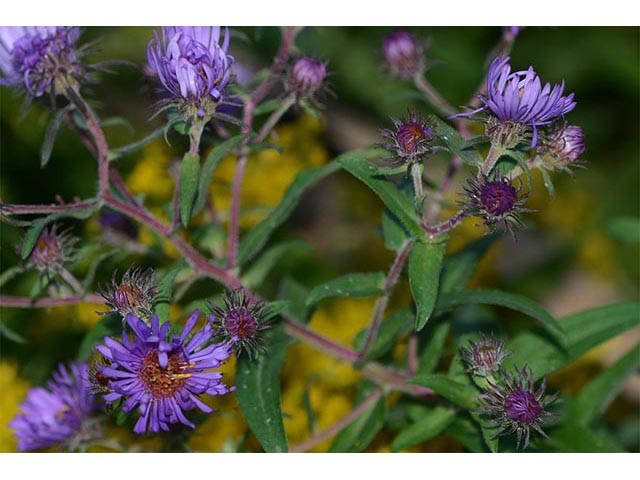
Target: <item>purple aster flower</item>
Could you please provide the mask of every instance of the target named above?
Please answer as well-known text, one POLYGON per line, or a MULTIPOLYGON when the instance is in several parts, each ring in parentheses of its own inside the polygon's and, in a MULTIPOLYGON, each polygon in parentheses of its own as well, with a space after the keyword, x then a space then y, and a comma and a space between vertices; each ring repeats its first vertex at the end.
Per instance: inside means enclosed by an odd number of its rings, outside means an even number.
POLYGON ((288 78, 288 89, 296 95, 298 99, 311 97, 317 91, 322 87, 327 71, 325 63, 319 59, 311 57, 300 57, 294 61, 289 71, 288 78))
POLYGON ((405 31, 396 31, 385 36, 382 43, 382 50, 388 66, 392 73, 403 78, 412 78, 416 75, 423 72, 425 67, 424 54, 423 50, 417 38, 411 34, 405 31))
POLYGON ((393 153, 392 163, 401 164, 405 163, 409 165, 415 163, 427 155, 434 151, 433 143, 434 137, 432 132, 422 115, 413 111, 409 111, 408 115, 399 119, 391 118, 394 125, 394 129, 384 129, 380 131, 381 135, 390 141, 382 146, 393 153))
POLYGON ((457 116, 469 116, 485 110, 489 113, 489 125, 487 131, 488 135, 495 141, 510 148, 514 146, 522 139, 523 127, 531 127, 533 131, 531 146, 536 147, 538 134, 537 127, 551 124, 575 108, 576 104, 573 100, 574 94, 563 96, 564 88, 564 82, 552 86, 548 82, 544 86, 531 65, 527 71, 517 71, 512 73, 509 58, 500 56, 495 59, 490 65, 487 77, 487 94, 480 98, 484 104, 481 108, 470 112, 456 115, 457 116), (516 135, 504 130, 516 129, 516 135))
POLYGON ((178 100, 188 114, 203 117, 212 116, 216 107, 222 100, 225 88, 231 79, 231 67, 235 58, 227 53, 229 44, 229 30, 225 27, 224 36, 220 45, 221 27, 172 26, 162 28, 162 39, 155 31, 155 38, 150 41, 147 50, 147 57, 150 68, 156 73, 160 81, 173 100, 178 100))
POLYGON ((81 32, 78 27, 39 26, 35 27, 9 26, 0 28, 0 85, 11 86, 17 86, 22 85, 29 94, 34 97, 40 97, 46 93, 50 93, 53 97, 58 93, 63 93, 70 86, 79 84, 84 75, 84 67, 79 60, 81 54, 76 45, 81 32))
POLYGON ((503 384, 497 384, 488 379, 488 390, 478 398, 481 404, 479 412, 488 415, 491 423, 499 425, 494 437, 504 434, 517 433, 517 448, 527 449, 530 436, 530 428, 547 438, 541 426, 553 415, 544 409, 556 400, 556 395, 545 398, 546 386, 546 379, 543 378, 541 385, 536 391, 532 369, 525 367, 521 370, 515 369, 515 375, 504 374, 503 384))
POLYGON ((580 158, 586 149, 584 138, 584 133, 581 127, 577 126, 562 124, 543 137, 537 152, 542 159, 543 166, 551 170, 559 169, 571 173, 570 167, 583 166, 580 158))
POLYGON ((45 276, 54 276, 60 274, 66 264, 74 260, 76 255, 74 245, 78 239, 72 236, 69 230, 60 231, 58 223, 43 229, 27 259, 26 267, 35 269, 45 276))
POLYGON ((168 321, 161 325, 158 317, 153 315, 150 327, 141 319, 131 314, 127 315, 126 321, 136 335, 131 339, 124 330, 121 342, 105 336, 105 344, 95 348, 103 355, 108 365, 98 367, 99 372, 107 378, 109 392, 102 397, 109 404, 122 401, 122 410, 127 413, 136 409, 140 415, 134 427, 134 432, 140 434, 150 431, 169 430, 169 425, 179 423, 195 429, 195 425, 183 413, 197 407, 207 413, 214 411, 198 397, 203 394, 222 395, 234 390, 221 383, 222 373, 210 370, 220 366, 231 354, 231 344, 210 344, 213 336, 211 318, 201 330, 190 336, 199 316, 197 309, 188 319, 179 336, 170 332, 171 325, 168 321))
POLYGON ((238 356, 244 351, 250 358, 256 356, 263 350, 267 338, 265 333, 272 325, 268 318, 267 305, 263 302, 252 302, 242 289, 224 294, 224 307, 210 305, 216 317, 214 329, 214 335, 234 344, 235 351, 238 356))
POLYGON ((91 393, 88 381, 87 367, 85 363, 71 363, 67 369, 62 363, 52 375, 53 379, 48 381, 45 388, 39 387, 30 389, 25 400, 20 406, 21 411, 9 424, 18 440, 18 449, 23 452, 52 446, 58 444, 73 444, 73 438, 84 432, 88 420, 95 409, 95 398, 91 393))
POLYGON ((461 348, 462 357, 469 366, 469 371, 478 376, 490 376, 498 372, 504 359, 512 353, 504 349, 504 342, 492 336, 487 337, 481 334, 479 342, 470 341, 468 347, 461 348))
POLYGON ((116 281, 117 272, 113 273, 111 285, 101 291, 102 296, 111 310, 104 314, 116 313, 125 318, 129 313, 148 322, 153 314, 153 308, 155 303, 161 299, 158 295, 158 287, 156 281, 156 271, 152 268, 144 270, 134 267, 130 267, 123 275, 120 282, 116 281))
POLYGON ((470 179, 465 187, 466 198, 460 203, 466 215, 479 217, 483 219, 483 224, 489 227, 490 231, 494 231, 496 224, 502 223, 506 230, 513 235, 513 227, 522 228, 521 213, 533 211, 522 207, 526 202, 528 195, 521 195, 522 186, 520 184, 517 189, 507 177, 490 179, 485 176, 470 179))

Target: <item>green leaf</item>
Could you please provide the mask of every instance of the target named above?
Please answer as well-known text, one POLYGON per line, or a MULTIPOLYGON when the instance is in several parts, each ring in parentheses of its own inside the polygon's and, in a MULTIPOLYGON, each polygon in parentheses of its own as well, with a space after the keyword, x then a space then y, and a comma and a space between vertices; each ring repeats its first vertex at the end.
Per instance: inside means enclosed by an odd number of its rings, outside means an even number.
POLYGON ((262 285, 267 276, 276 265, 281 258, 286 255, 288 256, 300 251, 311 251, 312 247, 307 242, 300 240, 295 240, 276 245, 266 250, 258 259, 251 263, 249 268, 242 274, 242 283, 248 289, 254 289, 262 285))
MULTIPOLYGON (((387 410, 385 400, 382 395, 378 400, 372 403, 351 423, 336 436, 329 450, 332 453, 360 452, 367 448, 367 447, 384 425, 387 410)), ((356 404, 359 404, 367 395, 371 393, 373 386, 369 385, 370 388, 362 388, 356 398, 356 404)))
POLYGON ((379 174, 377 167, 371 164, 369 160, 383 156, 382 150, 371 149, 357 152, 350 152, 341 156, 338 161, 342 167, 369 187, 379 196, 389 210, 394 214, 413 236, 419 237, 424 234, 419 226, 412 195, 401 189, 384 176, 379 174))
POLYGON ((163 300, 156 303, 154 310, 161 322, 165 322, 169 320, 170 307, 173 290, 173 284, 177 276, 184 270, 188 269, 185 262, 181 260, 177 262, 165 272, 163 276, 158 281, 158 296, 163 298, 163 300))
POLYGON ((26 339, 16 332, 11 329, 7 326, 0 320, 0 339, 3 337, 12 342, 20 344, 24 344, 28 343, 26 339))
POLYGON ((292 278, 287 277, 281 283, 278 294, 278 298, 287 301, 288 303, 284 311, 287 316, 298 322, 305 324, 309 321, 310 315, 310 310, 306 305, 306 299, 308 296, 308 290, 292 278))
POLYGON ((609 221, 606 228, 613 237, 621 241, 634 244, 640 244, 640 219, 633 217, 619 217, 609 221))
POLYGON ((479 263, 493 243, 498 238, 495 234, 482 237, 468 244, 462 249, 454 254, 450 255, 444 263, 440 281, 440 290, 441 294, 463 290, 471 279, 476 270, 479 263))
POLYGON ((236 395, 241 410, 251 429, 266 452, 287 452, 288 448, 283 422, 280 400, 280 371, 284 363, 285 357, 286 338, 282 328, 272 329, 267 350, 255 359, 250 361, 246 355, 239 356, 236 374, 236 395))
POLYGON ((417 422, 404 429, 396 436, 391 445, 391 450, 395 452, 434 438, 441 433, 452 423, 455 418, 455 414, 453 410, 443 407, 437 407, 427 413, 417 422))
POLYGON ((313 305, 326 297, 338 296, 359 297, 365 297, 374 295, 384 292, 383 287, 387 276, 382 272, 376 272, 374 273, 354 273, 345 275, 331 280, 323 284, 314 287, 310 292, 306 302, 307 306, 313 305))
POLYGON ((424 327, 431 316, 437 301, 440 275, 446 245, 444 242, 436 243, 426 243, 422 241, 415 241, 409 257, 408 269, 410 288, 417 307, 416 322, 416 330, 419 331, 424 327))
POLYGON ((119 147, 114 149, 109 152, 110 160, 114 160, 122 156, 136 151, 142 148, 148 144, 152 142, 161 136, 165 130, 165 126, 163 126, 155 130, 145 137, 140 140, 125 146, 119 147))
POLYGON ((486 419, 481 417, 478 413, 472 411, 470 414, 473 419, 480 428, 481 433, 485 444, 491 453, 497 453, 499 450, 499 437, 498 432, 499 426, 491 423, 486 419))
POLYGON ((525 314, 541 322, 542 326, 563 346, 566 341, 566 335, 561 325, 543 308, 535 302, 523 296, 507 292, 496 290, 468 290, 464 291, 448 293, 440 297, 436 308, 439 310, 445 310, 462 305, 479 304, 485 304, 503 306, 525 314))
MULTIPOLYGON (((372 359, 378 358, 389 352, 394 346, 399 337, 411 331, 415 323, 415 316, 412 308, 405 308, 394 313, 382 322, 377 336, 373 344, 369 358, 372 359)), ((365 328, 355 336, 354 345, 358 351, 363 348, 369 329, 365 328)))
POLYGON ((473 453, 486 453, 487 451, 482 440, 482 432, 477 424, 462 416, 458 416, 449 426, 446 431, 446 432, 454 437, 462 443, 466 449, 473 453))
POLYGON ((200 157, 191 155, 187 152, 183 157, 181 167, 180 190, 180 214, 182 223, 184 227, 188 226, 193 206, 197 192, 200 169, 200 157))
POLYGON ((32 251, 37 241, 40 234, 45 226, 62 218, 73 218, 85 220, 90 217, 93 212, 98 208, 97 204, 76 210, 67 212, 60 212, 52 214, 46 217, 39 218, 33 222, 31 226, 27 231, 23 240, 21 253, 22 259, 26 259, 32 251))
POLYGON ((483 161, 482 156, 473 148, 469 148, 469 146, 462 136, 453 128, 434 115, 430 115, 427 120, 428 123, 432 128, 435 134, 438 135, 451 151, 462 159, 467 165, 476 166, 480 165, 483 161))
POLYGON ((547 170, 541 168, 540 171, 542 174, 544 184, 548 192, 550 199, 554 199, 555 193, 554 186, 550 176, 547 170))
POLYGON ((427 374, 433 372, 437 367, 443 352, 445 343, 451 328, 451 322, 443 322, 434 326, 429 333, 426 344, 419 357, 419 361, 418 374, 427 374))
POLYGON ((573 425, 569 424, 553 430, 549 439, 544 442, 550 444, 559 452, 566 453, 621 453, 619 446, 606 437, 598 434, 583 426, 573 425))
POLYGON ((610 367, 602 372, 588 383, 571 402, 570 413, 573 423, 578 425, 587 426, 603 413, 614 399, 630 374, 636 371, 640 365, 640 344, 637 345, 610 367))
POLYGON ((288 217, 292 213, 301 197, 305 191, 330 174, 336 171, 339 167, 338 163, 332 162, 324 166, 306 169, 298 174, 293 182, 289 187, 279 205, 263 220, 256 226, 242 237, 239 246, 237 264, 242 265, 255 256, 266 243, 271 235, 288 217))
POLYGON ((290 302, 286 300, 276 300, 265 305, 263 316, 263 321, 269 320, 277 316, 282 312, 286 310, 290 302))
POLYGON ((11 267, 4 271, 0 276, 0 287, 2 286, 15 277, 24 271, 23 267, 19 265, 11 267))
POLYGON ((114 314, 110 314, 104 316, 99 322, 90 329, 84 337, 80 344, 76 357, 77 361, 86 361, 91 355, 95 349, 95 346, 103 343, 104 337, 121 336, 123 321, 119 315, 114 314))
POLYGON ((382 229, 385 246, 388 249, 396 252, 402 249, 409 235, 407 231, 398 219, 389 209, 385 207, 382 217, 382 229))
POLYGON ((576 360, 592 348, 608 340, 625 331, 637 326, 640 315, 640 302, 622 302, 585 311, 559 319, 559 323, 563 326, 567 336, 566 350, 550 341, 540 332, 523 332, 507 343, 506 348, 514 353, 503 362, 504 367, 508 369, 516 365, 521 367, 526 364, 533 369, 536 378, 540 378, 569 364, 576 360))
POLYGON ((476 407, 474 399, 477 394, 476 390, 472 387, 452 379, 446 375, 442 374, 419 374, 408 381, 411 384, 423 386, 431 389, 436 393, 455 404, 463 407, 467 409, 473 409, 476 407))
POLYGON ((200 173, 197 195, 193 209, 193 216, 197 215, 204 209, 209 193, 209 188, 213 174, 221 160, 228 155, 242 143, 250 134, 241 134, 230 138, 215 147, 209 152, 204 161, 200 173))
POLYGON ((270 113, 279 109, 282 105, 282 99, 272 99, 266 101, 262 103, 254 109, 254 115, 256 116, 265 114, 270 113))
POLYGON ((66 107, 57 111, 49 123, 47 127, 41 149, 40 156, 41 168, 45 167, 50 159, 55 142, 57 136, 64 119, 64 117, 70 108, 66 107))

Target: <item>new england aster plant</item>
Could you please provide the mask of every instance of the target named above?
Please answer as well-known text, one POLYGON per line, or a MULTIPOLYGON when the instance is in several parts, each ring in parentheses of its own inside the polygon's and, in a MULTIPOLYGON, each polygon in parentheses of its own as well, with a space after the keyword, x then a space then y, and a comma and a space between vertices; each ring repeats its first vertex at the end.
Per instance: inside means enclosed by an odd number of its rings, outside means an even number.
MULTIPOLYGON (((517 39, 531 31, 508 26, 490 55, 487 72, 468 72, 484 81, 468 97, 468 112, 460 114, 429 80, 439 60, 426 58, 420 31, 390 31, 365 50, 381 58, 387 72, 344 78, 344 57, 318 59, 297 37, 301 27, 281 27, 278 49, 265 42, 274 35, 233 35, 227 27, 176 26, 157 29, 137 50, 148 57, 145 72, 155 83, 154 97, 167 112, 165 124, 127 145, 114 145, 99 105, 120 108, 100 87, 85 100, 87 75, 78 27, 0 27, 0 82, 30 98, 54 97, 56 110, 43 150, 52 151, 51 132, 65 125, 96 159, 98 187, 89 199, 58 196, 41 205, 6 203, 15 192, 7 188, 0 204, 0 220, 24 233, 16 250, 20 261, 0 274, 1 338, 22 374, 37 382, 46 359, 66 356, 77 360, 59 365, 49 381, 16 399, 9 425, 19 450, 195 451, 204 450, 287 452, 439 449, 444 438, 453 449, 472 451, 569 451, 584 448, 584 439, 606 451, 621 450, 614 429, 598 418, 637 364, 637 349, 556 405, 556 393, 575 390, 546 380, 555 370, 566 368, 591 348, 636 325, 640 310, 635 302, 602 306, 558 320, 535 300, 525 297, 524 274, 516 277, 518 291, 470 289, 467 285, 476 271, 502 255, 484 256, 506 232, 536 226, 529 199, 537 192, 530 171, 540 169, 546 187, 553 192, 552 175, 583 165, 588 132, 568 117, 578 104, 561 80, 545 84, 533 68, 514 70, 507 55, 517 39), (297 208, 308 189, 338 170, 354 176, 377 195, 357 205, 383 221, 375 233, 393 257, 388 268, 373 268, 320 282, 313 265, 331 271, 331 262, 297 255, 304 240, 286 241, 290 215, 313 222, 311 202, 297 208), (317 99, 331 79, 377 101, 376 111, 390 114, 380 135, 387 143, 341 153, 336 160, 323 164, 322 127, 352 141, 352 129, 341 126, 342 113, 324 115, 317 99), (45 308, 52 325, 35 324, 30 316, 4 318, 9 308, 45 308), (404 95, 381 97, 387 82, 403 83, 404 95), (473 120, 483 121, 485 135, 474 137, 473 120)), ((326 237, 333 240, 330 204, 341 202, 342 194, 320 193, 326 237)), ((528 254, 533 237, 520 230, 526 241, 510 245, 517 261, 528 254)), ((346 231, 350 241, 360 241, 356 221, 346 231)), ((450 58, 438 66, 443 76, 458 59, 450 58)), ((365 55, 356 42, 348 47, 349 55, 365 55)), ((349 263, 360 264, 356 248, 349 250, 349 263)), ((0 362, 0 382, 8 369, 0 362)), ((153 100, 144 99, 150 117, 153 100)))

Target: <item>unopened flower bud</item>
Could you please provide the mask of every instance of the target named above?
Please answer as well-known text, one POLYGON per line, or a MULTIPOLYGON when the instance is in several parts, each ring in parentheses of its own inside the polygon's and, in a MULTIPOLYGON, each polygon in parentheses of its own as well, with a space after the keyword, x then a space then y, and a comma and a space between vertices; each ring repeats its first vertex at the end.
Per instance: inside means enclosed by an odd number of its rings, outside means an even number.
POLYGON ((570 167, 580 165, 580 158, 586 149, 584 138, 584 133, 581 127, 570 125, 561 125, 544 138, 538 150, 538 155, 542 160, 543 166, 549 169, 569 170, 570 167))
POLYGON ((116 313, 125 318, 127 314, 131 314, 139 318, 148 322, 152 315, 154 304, 159 300, 156 279, 155 270, 150 268, 143 271, 138 268, 129 268, 122 277, 120 283, 116 279, 116 272, 114 272, 111 284, 100 293, 111 310, 105 313, 116 313))
POLYGON ((404 78, 410 78, 423 71, 425 66, 423 50, 416 37, 405 31, 396 31, 386 36, 383 40, 383 53, 388 66, 392 73, 404 78))
POLYGON ((300 57, 294 61, 289 73, 288 80, 288 84, 291 91, 299 98, 306 98, 312 96, 322 85, 326 76, 327 72, 325 63, 319 59, 310 57, 300 57))

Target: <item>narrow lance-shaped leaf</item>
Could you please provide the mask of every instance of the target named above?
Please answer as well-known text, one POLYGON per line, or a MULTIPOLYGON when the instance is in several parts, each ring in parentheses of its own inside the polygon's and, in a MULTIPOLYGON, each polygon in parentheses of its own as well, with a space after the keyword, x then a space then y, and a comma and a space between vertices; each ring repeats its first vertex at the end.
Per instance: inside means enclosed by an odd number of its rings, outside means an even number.
POLYGON ((248 137, 248 134, 241 134, 230 138, 212 148, 205 158, 201 168, 198 185, 198 189, 195 202, 193 209, 193 216, 197 215, 204 209, 209 192, 209 188, 213 174, 218 165, 223 158, 229 154, 236 148, 248 137))
POLYGON ((417 307, 416 322, 416 330, 419 331, 424 327, 431 316, 437 301, 438 295, 440 274, 446 245, 444 242, 434 243, 427 243, 423 241, 415 241, 409 257, 408 271, 409 275, 410 288, 417 307))
POLYGON ((283 256, 293 254, 302 251, 310 251, 312 247, 307 242, 300 240, 295 240, 276 245, 266 250, 261 256, 251 263, 248 269, 243 273, 241 277, 243 285, 248 289, 252 289, 261 286, 270 271, 276 266, 278 262, 283 256))
POLYGON ((579 393, 573 400, 571 408, 571 416, 573 421, 577 424, 586 426, 590 423, 598 416, 604 412, 616 396, 630 374, 637 370, 640 364, 640 344, 638 344, 612 366, 605 370, 589 382, 579 393))
POLYGON ((496 239, 496 235, 487 235, 470 243, 459 251, 447 257, 447 260, 444 262, 440 282, 440 288, 441 294, 463 290, 471 279, 477 268, 478 264, 496 239))
POLYGON ((391 447, 392 451, 396 452, 422 442, 432 439, 444 431, 451 423, 455 418, 455 414, 453 410, 443 407, 437 407, 424 415, 419 421, 402 430, 393 441, 391 447))
POLYGON ((434 115, 430 115, 427 120, 429 125, 433 128, 434 132, 447 146, 452 152, 458 156, 467 164, 473 166, 479 166, 483 161, 481 155, 473 148, 469 148, 468 144, 460 134, 453 128, 434 115))
POLYGON ((242 237, 238 249, 238 264, 242 265, 260 251, 276 228, 280 226, 288 217, 292 213, 304 192, 319 181, 335 171, 339 168, 338 164, 332 162, 324 166, 307 169, 299 173, 287 190, 280 204, 263 220, 251 230, 242 237))
POLYGON ((563 326, 567 336, 566 350, 560 347, 539 332, 523 332, 507 343, 506 348, 514 353, 504 361, 503 366, 508 369, 516 365, 520 366, 527 364, 534 371, 536 378, 540 378, 571 363, 579 358, 592 348, 612 338, 621 333, 637 326, 640 315, 640 302, 623 302, 584 311, 563 318, 558 322, 563 326))
POLYGON ((466 291, 455 292, 444 294, 439 298, 437 308, 439 310, 446 310, 453 307, 461 305, 478 304, 485 304, 503 306, 523 313, 541 322, 542 326, 562 345, 566 342, 566 335, 561 325, 541 306, 535 302, 521 295, 495 290, 468 290, 466 291))
MULTIPOLYGON (((373 359, 378 358, 389 352, 394 346, 399 337, 411 331, 415 324, 415 315, 412 308, 408 307, 394 313, 383 321, 368 358, 373 359)), ((365 328, 357 334, 354 340, 354 345, 358 351, 363 348, 369 328, 365 328)))
POLYGON ((371 159, 378 158, 385 154, 379 150, 367 150, 369 151, 351 152, 340 157, 338 161, 343 168, 364 183, 376 193, 384 203, 387 208, 394 214, 413 236, 419 236, 424 234, 419 226, 417 217, 413 202, 413 197, 409 195, 403 190, 399 188, 385 176, 380 174, 378 168, 370 163, 371 159))
POLYGON ((49 123, 46 130, 40 153, 41 167, 45 167, 50 159, 55 142, 57 136, 64 119, 64 117, 70 108, 66 107, 57 111, 49 123))
POLYGON ((271 331, 270 340, 267 350, 255 359, 249 360, 247 355, 241 355, 238 361, 236 375, 236 394, 240 408, 251 429, 266 452, 286 452, 288 448, 283 422, 280 399, 280 371, 284 363, 285 357, 286 338, 281 327, 271 331))
POLYGON ((180 215, 183 226, 186 227, 189 223, 190 218, 197 191, 200 168, 200 160, 199 156, 193 156, 187 153, 182 158, 180 185, 180 215))
POLYGON ((354 273, 345 275, 331 280, 312 289, 306 302, 308 306, 312 305, 327 297, 336 296, 363 297, 374 295, 383 292, 383 287, 386 277, 383 272, 377 272, 373 273, 354 273))
POLYGON ((474 401, 477 391, 469 385, 461 383, 443 374, 428 374, 424 375, 417 375, 408 382, 415 385, 420 385, 431 389, 436 393, 455 404, 463 407, 467 409, 472 409, 476 406, 474 401))

